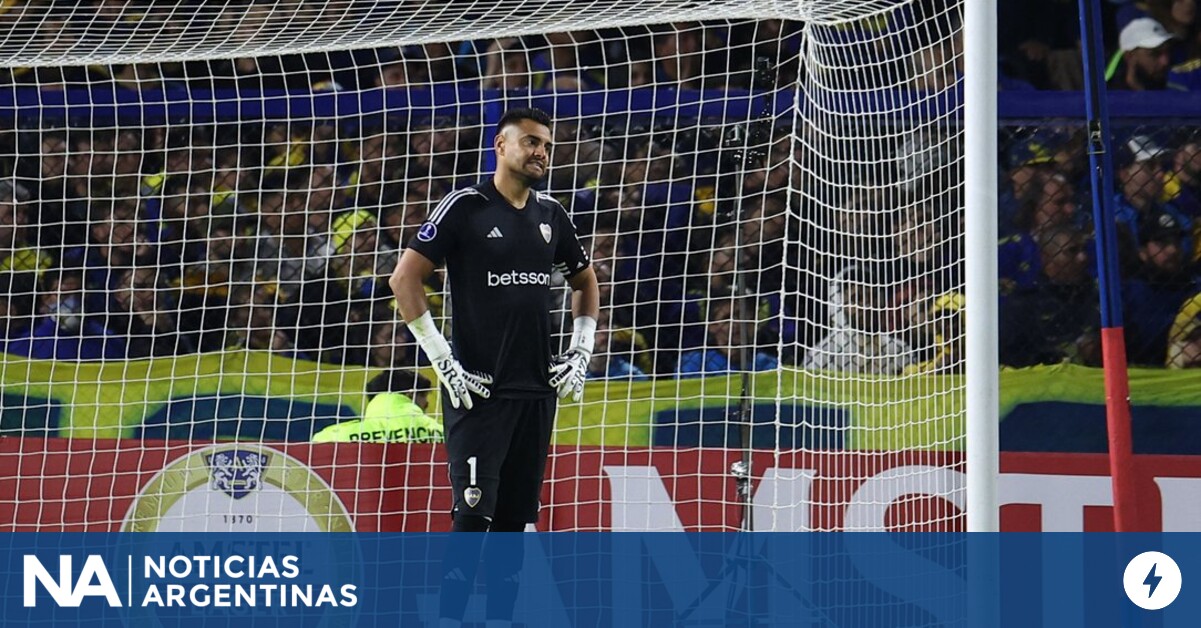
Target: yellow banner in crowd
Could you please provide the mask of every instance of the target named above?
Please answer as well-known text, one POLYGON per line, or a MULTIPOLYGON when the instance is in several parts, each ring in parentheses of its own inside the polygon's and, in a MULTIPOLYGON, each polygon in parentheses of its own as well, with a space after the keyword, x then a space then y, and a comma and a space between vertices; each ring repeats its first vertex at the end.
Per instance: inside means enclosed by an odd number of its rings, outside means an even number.
MULTIPOLYGON (((161 415, 171 404, 213 398, 258 398, 285 402, 277 406, 301 408, 306 419, 325 409, 337 409, 324 419, 357 417, 366 405, 365 384, 378 371, 296 361, 260 352, 229 352, 124 362, 84 363, 31 360, 0 354, 0 382, 3 394, 3 434, 14 435, 35 427, 26 417, 57 415, 57 427, 50 435, 84 438, 132 437, 148 418, 161 415)), ((752 404, 757 406, 757 416, 787 416, 789 425, 825 425, 846 449, 962 449, 964 390, 959 376, 918 376, 903 378, 853 379, 793 370, 757 373, 749 381, 752 404)), ((741 406, 741 376, 636 381, 590 381, 583 404, 561 404, 556 433, 556 444, 588 446, 636 446, 652 444, 654 425, 695 419, 701 409, 722 421, 741 406)), ((1001 375, 1002 415, 1021 405, 1055 401, 1095 405, 1104 404, 1102 371, 1068 365, 1003 371, 1001 375)), ((1132 400, 1137 404, 1160 406, 1201 406, 1201 371, 1132 370, 1131 375, 1132 400)), ((214 421, 199 414, 188 419, 214 421)), ((239 421, 225 416, 218 421, 239 421)))
MULTIPOLYGON (((791 416, 790 424, 814 423, 811 417, 827 417, 834 412, 846 419, 837 425, 825 418, 820 422, 836 432, 843 449, 959 449, 963 432, 961 383, 957 377, 948 382, 927 376, 904 379, 852 380, 835 378, 830 375, 787 369, 776 372, 758 372, 750 378, 751 403, 766 407, 768 415, 791 416)), ((658 414, 705 408, 726 408, 733 417, 741 402, 741 375, 639 382, 592 382, 586 394, 587 404, 561 407, 557 423, 557 443, 565 444, 618 446, 631 443, 651 444, 651 429, 658 414)))
MULTIPOLYGON (((275 398, 334 407, 343 406, 358 414, 366 404, 365 387, 370 371, 287 359, 262 352, 235 351, 117 362, 73 362, 25 359, 0 353, 0 374, 6 415, 24 409, 27 414, 44 414, 49 403, 59 412, 59 436, 85 438, 116 438, 129 436, 145 419, 158 413, 173 401, 218 396, 275 398)), ((12 419, 5 418, 6 433, 13 435, 12 419)))

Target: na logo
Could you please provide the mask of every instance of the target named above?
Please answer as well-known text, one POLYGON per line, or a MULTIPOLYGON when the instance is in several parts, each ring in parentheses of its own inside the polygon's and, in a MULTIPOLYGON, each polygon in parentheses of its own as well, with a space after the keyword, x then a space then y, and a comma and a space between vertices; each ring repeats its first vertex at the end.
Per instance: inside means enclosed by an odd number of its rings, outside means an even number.
POLYGON ((28 608, 37 606, 36 582, 40 582, 42 586, 59 607, 79 607, 85 598, 94 596, 106 598, 109 607, 121 607, 121 601, 102 557, 98 555, 88 555, 78 577, 74 577, 72 555, 59 555, 59 569, 57 581, 35 555, 24 555, 24 574, 23 605, 28 608))

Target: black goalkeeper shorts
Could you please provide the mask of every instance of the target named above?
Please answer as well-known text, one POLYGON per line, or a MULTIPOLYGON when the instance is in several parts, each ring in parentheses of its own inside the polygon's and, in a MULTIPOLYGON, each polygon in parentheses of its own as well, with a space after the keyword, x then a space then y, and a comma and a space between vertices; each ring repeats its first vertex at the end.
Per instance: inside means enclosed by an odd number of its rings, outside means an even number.
POLYGON ((557 404, 554 396, 540 399, 474 399, 473 410, 444 406, 445 441, 454 496, 452 512, 511 522, 537 522, 541 490, 557 404))

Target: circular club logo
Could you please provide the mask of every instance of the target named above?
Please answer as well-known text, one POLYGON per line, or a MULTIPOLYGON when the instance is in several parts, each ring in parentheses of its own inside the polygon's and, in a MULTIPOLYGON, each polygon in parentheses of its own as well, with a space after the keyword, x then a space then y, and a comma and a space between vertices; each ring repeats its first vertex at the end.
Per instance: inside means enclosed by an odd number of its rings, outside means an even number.
POLYGON ((304 531, 353 532, 354 526, 343 504, 326 482, 304 463, 279 451, 263 446, 243 444, 226 444, 206 447, 174 460, 144 486, 125 517, 121 530, 140 532, 300 532, 304 531))
POLYGON ((416 237, 421 241, 428 242, 432 241, 436 236, 437 232, 437 228, 435 224, 431 222, 426 222, 420 226, 416 237))
POLYGON ((1157 551, 1148 551, 1135 556, 1126 566, 1123 576, 1123 584, 1126 594, 1135 605, 1147 610, 1159 610, 1169 605, 1177 598, 1182 586, 1182 576, 1179 566, 1170 556, 1157 551))

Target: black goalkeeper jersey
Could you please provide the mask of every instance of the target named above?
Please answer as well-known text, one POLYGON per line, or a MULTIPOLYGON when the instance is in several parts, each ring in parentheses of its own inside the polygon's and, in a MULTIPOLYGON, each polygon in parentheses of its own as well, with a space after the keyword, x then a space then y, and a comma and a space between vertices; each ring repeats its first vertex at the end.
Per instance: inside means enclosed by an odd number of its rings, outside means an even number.
POLYGON ((551 272, 556 269, 568 278, 588 267, 589 255, 580 243, 564 207, 547 195, 532 192, 523 210, 515 208, 498 192, 490 178, 483 183, 449 193, 435 208, 408 246, 437 264, 446 264, 452 304, 452 350, 466 370, 487 372, 493 376, 492 394, 496 397, 525 398, 553 395, 547 371, 552 357, 550 307, 551 272))

